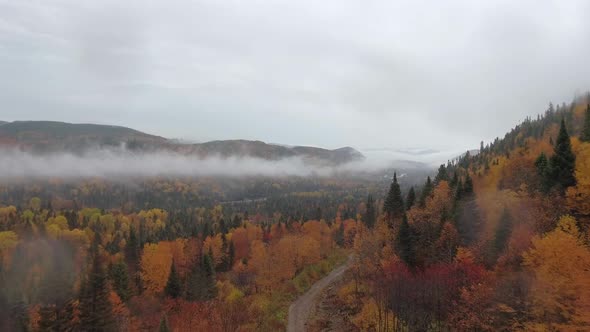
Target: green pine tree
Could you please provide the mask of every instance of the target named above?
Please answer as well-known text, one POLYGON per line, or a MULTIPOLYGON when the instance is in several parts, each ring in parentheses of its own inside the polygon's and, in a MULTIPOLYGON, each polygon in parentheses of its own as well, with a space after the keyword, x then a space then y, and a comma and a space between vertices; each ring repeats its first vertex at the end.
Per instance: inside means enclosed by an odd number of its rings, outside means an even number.
POLYGON ((453 175, 453 177, 450 182, 450 186, 453 188, 458 184, 459 180, 457 172, 454 172, 453 175))
POLYGON ((344 222, 340 222, 340 224, 338 230, 334 235, 334 240, 337 245, 341 247, 345 246, 344 245, 344 222))
POLYGON ((414 205, 416 198, 414 187, 412 186, 408 192, 406 202, 406 209, 409 210, 410 210, 413 205, 414 205))
POLYGON ((376 217, 375 204, 373 197, 370 193, 367 198, 365 217, 363 219, 365 223, 368 228, 373 228, 374 225, 376 221, 376 217))
POLYGON ((586 142, 590 142, 590 104, 588 104, 585 115, 585 117, 583 129, 580 137, 581 141, 586 142))
POLYGON ((468 172, 467 173, 465 179, 465 181, 462 188, 462 193, 466 194, 470 194, 473 193, 473 182, 468 172))
MULTIPOLYGON (((226 270, 229 271, 232 269, 235 258, 235 247, 233 241, 230 241, 227 255, 226 260, 226 266, 227 264, 226 270)), ((279 221, 279 223, 279 230, 281 226, 279 221)))
POLYGON ((123 302, 125 302, 129 300, 131 293, 129 286, 129 279, 127 265, 122 259, 111 266, 110 271, 110 277, 112 281, 113 288, 123 302))
POLYGON ((439 183, 441 181, 448 181, 448 175, 447 170, 444 164, 441 164, 438 170, 438 172, 435 178, 435 183, 439 183))
POLYGON ((187 281, 187 286, 186 299, 192 301, 205 301, 214 298, 217 294, 216 279, 214 265, 212 258, 208 253, 202 257, 200 264, 197 264, 193 267, 191 272, 187 281))
POLYGON ((168 321, 166 316, 164 314, 164 317, 162 317, 159 328, 159 332, 169 332, 171 331, 169 327, 168 321))
POLYGON ((214 298, 217 294, 216 279, 215 269, 213 261, 212 255, 205 255, 203 261, 203 265, 202 270, 204 274, 205 278, 206 295, 206 299, 210 299, 214 298))
POLYGON ((44 305, 39 308, 39 312, 40 318, 38 323, 39 331, 44 332, 56 331, 56 309, 54 305, 44 305))
POLYGON ((107 284, 107 276, 102 265, 98 249, 91 250, 94 252, 92 265, 87 277, 83 284, 81 291, 79 308, 80 312, 80 330, 85 331, 94 332, 111 331, 115 330, 114 322, 107 284))
POLYGON ((551 181, 551 175, 548 173, 550 172, 549 161, 546 156, 542 151, 535 161, 535 166, 538 174, 540 178, 540 190, 543 192, 547 192, 550 188, 552 184, 551 181))
POLYGON ((174 260, 171 265, 169 276, 165 289, 165 294, 170 297, 175 298, 177 298, 181 296, 182 290, 182 284, 179 276, 176 270, 174 260))
POLYGON ((397 218, 401 217, 404 213, 405 209, 400 187, 397 181, 396 173, 394 173, 393 180, 388 194, 385 200, 384 205, 384 211, 390 219, 397 218))
POLYGON ((69 332, 75 330, 75 301, 76 300, 72 299, 65 303, 65 305, 57 312, 56 325, 56 331, 60 331, 69 332))
POLYGON ((431 195, 433 188, 432 182, 430 176, 428 176, 425 184, 422 189, 421 195, 419 201, 419 207, 424 208, 426 203, 427 198, 431 195))
POLYGON ((404 215, 400 224, 395 244, 399 257, 410 267, 414 267, 416 263, 415 260, 415 251, 412 230, 411 230, 406 216, 404 215))
POLYGON ((508 210, 505 207, 500 218, 500 220, 495 232, 492 244, 493 259, 496 260, 505 250, 512 232, 513 223, 512 222, 512 218, 508 210))
POLYGON ((140 245, 137 236, 136 231, 132 225, 130 232, 129 239, 127 242, 125 249, 125 256, 130 266, 134 266, 138 265, 140 259, 141 251, 140 245))
POLYGON ((551 157, 549 164, 550 181, 559 187, 557 188, 563 193, 567 188, 576 184, 576 180, 574 172, 575 170, 575 156, 572 151, 570 138, 565 125, 565 122, 562 118, 560 129, 554 148, 554 153, 551 157))

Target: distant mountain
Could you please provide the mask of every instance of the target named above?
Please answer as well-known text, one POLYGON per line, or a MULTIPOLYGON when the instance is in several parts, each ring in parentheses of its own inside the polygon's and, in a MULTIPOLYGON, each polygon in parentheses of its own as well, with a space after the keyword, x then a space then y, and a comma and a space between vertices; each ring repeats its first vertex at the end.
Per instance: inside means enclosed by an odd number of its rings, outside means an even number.
POLYGON ((168 141, 164 138, 143 133, 139 131, 124 127, 107 125, 85 124, 77 124, 49 121, 14 121, 0 126, 0 145, 16 145, 22 148, 42 153, 60 151, 81 152, 92 147, 119 146, 123 143, 129 143, 137 145, 149 145, 153 146, 164 144, 168 141))
POLYGON ((270 144, 260 141, 238 140, 222 140, 191 144, 144 133, 133 129, 117 126, 90 124, 77 124, 48 121, 16 121, 7 123, 0 123, 0 146, 15 146, 37 153, 47 153, 63 151, 75 153, 82 153, 93 148, 125 147, 133 151, 171 151, 187 155, 196 155, 202 158, 211 156, 232 157, 252 157, 270 160, 276 160, 292 157, 301 157, 306 162, 323 165, 337 165, 365 159, 361 153, 350 147, 331 150, 314 147, 298 146, 293 147, 282 145, 270 144))

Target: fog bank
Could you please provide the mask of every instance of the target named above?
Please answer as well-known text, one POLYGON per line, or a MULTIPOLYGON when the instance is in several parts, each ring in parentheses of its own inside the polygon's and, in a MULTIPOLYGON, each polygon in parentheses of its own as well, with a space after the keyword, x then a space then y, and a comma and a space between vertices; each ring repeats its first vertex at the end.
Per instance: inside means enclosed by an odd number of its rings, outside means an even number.
POLYGON ((126 150, 112 150, 98 149, 86 152, 82 155, 67 153, 38 154, 12 149, 0 150, 0 178, 5 180, 10 179, 47 178, 51 177, 66 178, 101 177, 143 177, 166 176, 225 176, 230 177, 253 176, 267 176, 271 177, 290 176, 332 176, 344 173, 367 172, 375 172, 391 166, 391 161, 371 159, 334 166, 323 165, 296 157, 277 160, 270 160, 247 157, 235 157, 223 158, 219 156, 203 158, 166 151, 143 153, 136 153, 126 150))

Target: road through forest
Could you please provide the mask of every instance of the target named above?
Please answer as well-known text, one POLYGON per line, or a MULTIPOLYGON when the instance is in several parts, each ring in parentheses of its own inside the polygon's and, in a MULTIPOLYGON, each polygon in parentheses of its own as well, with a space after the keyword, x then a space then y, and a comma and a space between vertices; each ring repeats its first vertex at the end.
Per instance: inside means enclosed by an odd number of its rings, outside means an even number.
POLYGON ((341 277, 344 273, 351 265, 353 258, 352 254, 346 263, 338 267, 332 271, 325 277, 313 284, 311 288, 294 302, 290 306, 288 314, 288 319, 287 332, 302 332, 306 331, 306 324, 318 298, 324 289, 341 277))

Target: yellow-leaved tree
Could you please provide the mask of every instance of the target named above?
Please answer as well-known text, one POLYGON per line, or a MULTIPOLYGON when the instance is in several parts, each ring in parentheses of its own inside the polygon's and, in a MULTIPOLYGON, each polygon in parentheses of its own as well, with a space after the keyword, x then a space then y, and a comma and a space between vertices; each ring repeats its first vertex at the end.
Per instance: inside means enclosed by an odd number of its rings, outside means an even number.
POLYGON ((145 244, 141 258, 141 277, 145 287, 146 291, 153 295, 161 293, 163 291, 169 276, 170 268, 172 261, 172 254, 169 243, 165 242, 161 242, 157 244, 145 244))
POLYGON ((560 330, 590 325, 590 251, 584 244, 574 218, 567 215, 561 217, 556 228, 541 237, 537 236, 533 238, 531 248, 523 254, 523 264, 534 275, 529 296, 531 303, 531 314, 536 318, 537 326, 530 326, 531 329, 545 328, 549 325, 560 330))
POLYGON ((575 174, 577 182, 576 186, 568 188, 567 193, 567 204, 569 208, 574 210, 581 214, 590 216, 590 143, 581 143, 576 150, 576 159, 575 174))

